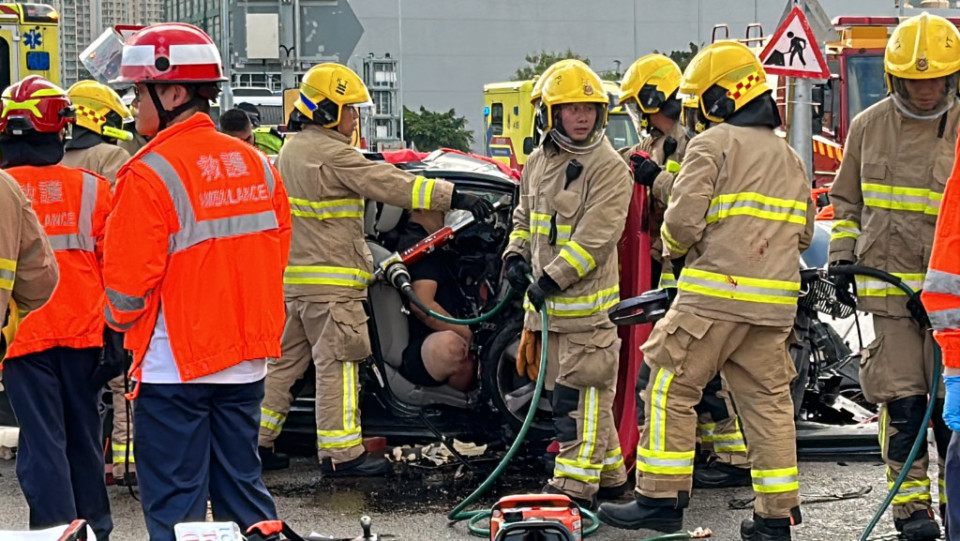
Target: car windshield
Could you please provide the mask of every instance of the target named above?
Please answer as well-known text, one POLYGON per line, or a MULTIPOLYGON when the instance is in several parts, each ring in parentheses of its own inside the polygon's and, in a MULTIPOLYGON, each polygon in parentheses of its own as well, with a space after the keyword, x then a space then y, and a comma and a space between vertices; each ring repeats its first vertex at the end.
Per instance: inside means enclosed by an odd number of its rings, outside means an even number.
POLYGON ((846 61, 848 89, 848 122, 865 109, 879 101, 887 95, 882 53, 877 55, 853 55, 848 57, 846 61))
POLYGON ((614 113, 610 114, 607 128, 606 129, 606 136, 610 141, 614 148, 618 149, 626 147, 631 147, 639 143, 639 138, 633 123, 628 114, 624 113, 614 113))

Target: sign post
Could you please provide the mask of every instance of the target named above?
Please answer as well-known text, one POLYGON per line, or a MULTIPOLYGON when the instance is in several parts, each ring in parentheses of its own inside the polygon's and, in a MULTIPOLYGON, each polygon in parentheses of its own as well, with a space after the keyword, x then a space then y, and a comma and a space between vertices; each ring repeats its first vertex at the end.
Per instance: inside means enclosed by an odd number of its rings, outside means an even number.
POLYGON ((760 60, 766 72, 793 78, 793 99, 788 105, 791 111, 789 118, 790 122, 789 141, 802 160, 809 179, 813 181, 812 120, 812 79, 829 79, 829 72, 818 41, 811 28, 801 7, 795 4, 774 34, 760 55, 760 60))

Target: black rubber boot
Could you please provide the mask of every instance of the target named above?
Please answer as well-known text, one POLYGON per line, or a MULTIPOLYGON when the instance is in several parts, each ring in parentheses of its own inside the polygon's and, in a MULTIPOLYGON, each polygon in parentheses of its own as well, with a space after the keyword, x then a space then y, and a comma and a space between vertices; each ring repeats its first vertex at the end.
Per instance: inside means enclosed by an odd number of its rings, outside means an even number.
POLYGON ((693 484, 694 488, 712 488, 745 487, 752 485, 752 480, 751 473, 749 468, 743 468, 734 466, 714 460, 703 465, 695 467, 693 477, 693 484))
POLYGON ((117 486, 138 486, 137 476, 135 472, 129 471, 131 472, 126 472, 124 476, 118 478, 114 478, 114 484, 117 486))
POLYGON ((634 530, 641 529, 648 529, 666 533, 673 533, 683 529, 683 509, 689 499, 685 492, 678 498, 654 499, 637 494, 635 501, 621 504, 605 503, 601 505, 597 514, 599 520, 606 524, 617 528, 634 530))
POLYGON ((330 458, 324 458, 321 462, 321 470, 324 476, 331 477, 377 477, 389 475, 393 472, 392 464, 382 455, 370 454, 366 452, 358 458, 352 460, 336 464, 334 464, 330 458))
POLYGON ((265 471, 285 469, 289 467, 289 455, 282 453, 277 453, 273 447, 258 447, 258 453, 261 461, 262 469, 265 471))
POLYGON ((791 512, 791 518, 766 519, 755 514, 752 518, 744 520, 741 524, 741 537, 742 541, 791 541, 791 527, 801 523, 801 517, 799 508, 794 508, 791 512))
POLYGON ((913 512, 908 519, 895 519, 895 526, 897 531, 901 533, 901 538, 907 541, 933 541, 941 538, 940 533, 940 527, 934 518, 932 510, 926 509, 913 512))
POLYGON ((545 494, 550 494, 565 495, 568 497, 582 509, 588 510, 592 512, 596 512, 598 505, 598 500, 596 495, 591 499, 589 500, 572 496, 563 491, 563 490, 548 483, 543 488, 541 492, 545 494))

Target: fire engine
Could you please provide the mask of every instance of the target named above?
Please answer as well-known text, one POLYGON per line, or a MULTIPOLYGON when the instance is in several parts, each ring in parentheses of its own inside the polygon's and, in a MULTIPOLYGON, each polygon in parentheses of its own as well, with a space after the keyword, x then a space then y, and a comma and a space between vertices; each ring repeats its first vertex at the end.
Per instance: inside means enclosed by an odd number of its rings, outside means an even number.
POLYGON ((5 88, 29 75, 39 75, 55 83, 60 85, 59 46, 59 14, 53 7, 44 4, 18 3, 16 4, 0 4, 0 58, 9 59, 0 63, 0 88, 5 88))

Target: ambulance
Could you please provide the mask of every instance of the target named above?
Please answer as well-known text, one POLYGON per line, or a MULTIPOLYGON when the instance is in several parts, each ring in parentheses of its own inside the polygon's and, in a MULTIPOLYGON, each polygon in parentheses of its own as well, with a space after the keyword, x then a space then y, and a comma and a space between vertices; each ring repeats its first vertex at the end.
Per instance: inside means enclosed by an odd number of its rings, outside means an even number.
MULTIPOLYGON (((483 86, 484 104, 484 122, 485 136, 484 154, 513 169, 521 170, 528 156, 534 149, 533 130, 534 109, 530 101, 534 80, 519 81, 487 84, 483 86)), ((615 148, 629 147, 638 143, 640 138, 626 110, 618 105, 619 83, 604 80, 604 88, 610 99, 610 113, 606 136, 615 148)))
POLYGON ((56 84, 60 85, 59 46, 59 14, 53 7, 43 4, 19 3, 17 4, 0 4, 0 88, 6 88, 12 84, 30 75, 39 75, 56 84))

